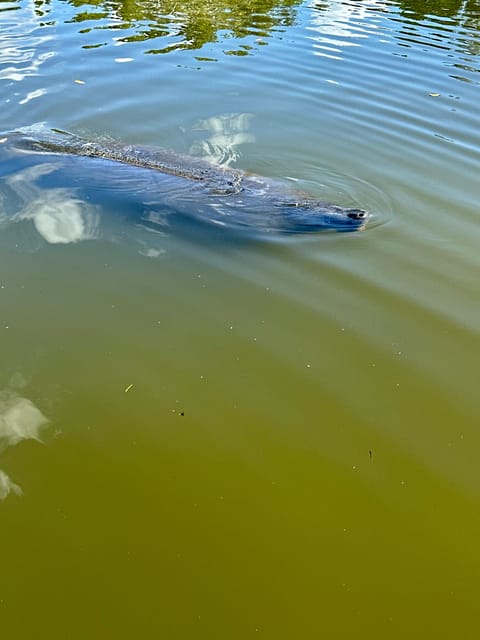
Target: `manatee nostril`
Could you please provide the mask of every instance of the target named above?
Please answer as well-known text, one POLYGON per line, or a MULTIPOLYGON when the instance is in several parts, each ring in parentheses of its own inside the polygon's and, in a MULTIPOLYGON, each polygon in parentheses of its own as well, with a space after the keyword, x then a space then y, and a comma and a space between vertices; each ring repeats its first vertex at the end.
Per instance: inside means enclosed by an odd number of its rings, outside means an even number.
POLYGON ((348 217, 355 220, 359 220, 364 219, 367 217, 367 213, 365 211, 361 210, 353 210, 348 213, 347 214, 347 218, 348 217))

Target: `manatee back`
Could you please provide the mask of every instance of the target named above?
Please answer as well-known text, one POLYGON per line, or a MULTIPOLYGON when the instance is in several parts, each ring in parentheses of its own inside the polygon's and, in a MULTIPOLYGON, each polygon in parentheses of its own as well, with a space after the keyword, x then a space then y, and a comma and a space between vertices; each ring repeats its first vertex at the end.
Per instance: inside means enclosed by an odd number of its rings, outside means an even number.
POLYGON ((89 157, 95 157, 153 170, 203 183, 212 194, 225 195, 237 193, 242 189, 243 173, 228 168, 213 164, 203 159, 182 155, 168 149, 144 146, 126 145, 115 142, 106 142, 86 141, 74 135, 57 130, 42 129, 39 133, 35 131, 23 131, 13 134, 15 138, 14 143, 18 148, 39 153, 48 153, 71 154, 89 157))

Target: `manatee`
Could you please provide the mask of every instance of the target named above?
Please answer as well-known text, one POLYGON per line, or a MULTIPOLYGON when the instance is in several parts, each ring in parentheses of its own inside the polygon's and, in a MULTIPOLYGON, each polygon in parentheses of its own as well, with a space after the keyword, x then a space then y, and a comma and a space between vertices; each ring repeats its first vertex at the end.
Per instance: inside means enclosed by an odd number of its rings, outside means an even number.
POLYGON ((122 144, 117 142, 89 141, 67 132, 43 127, 37 131, 33 128, 6 134, 1 138, 22 153, 46 155, 50 157, 77 156, 96 164, 92 168, 92 186, 104 180, 116 186, 123 184, 122 193, 135 181, 132 172, 137 172, 138 184, 133 191, 142 194, 150 206, 141 222, 167 226, 171 213, 232 229, 248 229, 265 233, 310 233, 324 230, 351 231, 364 229, 371 215, 361 208, 348 208, 322 201, 288 188, 285 184, 224 166, 216 165, 203 159, 182 155, 166 149, 122 144), (131 171, 127 177, 124 171, 117 170, 117 177, 112 179, 112 166, 129 165, 131 171), (170 178, 161 182, 154 178, 162 175, 170 178))

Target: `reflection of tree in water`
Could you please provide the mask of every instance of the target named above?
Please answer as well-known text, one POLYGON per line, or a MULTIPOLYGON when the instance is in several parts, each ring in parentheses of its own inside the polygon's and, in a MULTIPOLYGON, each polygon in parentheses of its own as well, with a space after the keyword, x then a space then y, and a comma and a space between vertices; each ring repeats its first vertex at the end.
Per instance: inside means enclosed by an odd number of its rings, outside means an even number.
POLYGON ((478 0, 399 0, 395 3, 385 0, 377 0, 375 4, 368 2, 364 4, 358 2, 342 3, 336 0, 321 0, 312 3, 312 8, 320 12, 329 12, 340 5, 352 14, 352 18, 360 12, 365 16, 371 11, 376 12, 381 11, 392 12, 395 4, 399 7, 399 13, 404 19, 404 23, 394 35, 404 44, 422 26, 422 22, 429 16, 435 16, 439 18, 450 18, 444 29, 436 20, 435 37, 430 41, 421 40, 424 45, 438 46, 437 40, 444 39, 450 49, 452 33, 455 26, 459 26, 468 31, 468 37, 464 37, 459 41, 461 50, 473 55, 480 55, 480 43, 476 34, 480 27, 480 10, 478 0))
MULTIPOLYGON (((395 4, 399 6, 401 14, 405 15, 414 20, 422 20, 428 15, 461 19, 462 18, 476 20, 476 26, 479 27, 480 16, 480 12, 478 0, 397 0, 395 3, 385 2, 386 9, 395 4)), ((339 2, 326 0, 314 2, 312 6, 317 9, 326 11, 339 2)), ((352 10, 361 8, 363 4, 351 2, 352 10)), ((374 9, 367 1, 365 4, 365 10, 374 9)))
MULTIPOLYGON (((143 41, 168 36, 175 39, 166 46, 150 51, 156 53, 162 53, 177 49, 198 49, 208 42, 216 42, 222 32, 227 32, 227 37, 241 38, 250 35, 260 38, 266 38, 276 29, 292 25, 295 20, 295 8, 302 0, 114 0, 68 0, 70 4, 82 9, 72 21, 77 22, 103 20, 99 26, 88 27, 82 32, 87 32, 93 29, 122 29, 135 31, 120 38, 121 42, 143 41), (113 24, 104 20, 116 20, 113 24)), ((246 54, 249 47, 243 47, 241 51, 235 52, 246 54)))
MULTIPOLYGON (((48 14, 51 9, 50 0, 33 0, 32 7, 34 14, 39 17, 42 17, 48 14)), ((0 0, 0 13, 5 12, 9 12, 21 9, 21 0, 5 0, 5 7, 1 3, 4 0, 0 0)))
POLYGON ((400 0, 398 3, 401 9, 402 14, 407 15, 411 18, 418 20, 423 18, 427 15, 454 17, 458 14, 464 4, 464 0, 400 0))
POLYGON ((454 18, 462 15, 479 15, 478 0, 399 0, 398 4, 401 8, 402 12, 416 19, 423 19, 426 15, 442 16, 454 18))
POLYGON ((474 38, 466 47, 471 55, 480 55, 480 8, 476 0, 468 0, 465 4, 465 17, 463 21, 463 26, 469 29, 472 33, 476 32, 474 38))
POLYGON ((34 6, 35 12, 38 16, 42 17, 48 14, 51 8, 51 5, 50 0, 34 0, 34 6))
MULTIPOLYGON (((296 8, 303 0, 93 0, 64 0, 80 10, 71 22, 87 22, 81 33, 87 33, 93 30, 122 30, 128 33, 117 39, 121 42, 145 41, 168 37, 168 42, 162 47, 149 51, 153 53, 164 53, 178 49, 199 49, 208 42, 215 42, 220 39, 241 38, 249 35, 257 37, 257 44, 266 44, 265 40, 272 32, 294 24, 296 17, 296 8)), ((468 30, 472 35, 480 29, 480 12, 478 0, 403 0, 378 2, 341 2, 337 0, 312 0, 311 7, 320 13, 328 11, 340 5, 346 10, 370 12, 384 10, 389 13, 396 4, 410 27, 430 16, 446 17, 452 20, 452 27, 456 24, 468 30)), ((473 55, 480 55, 480 42, 474 38, 462 41, 462 49, 473 55)), ((42 17, 49 13, 51 0, 34 0, 35 12, 42 17)), ((225 52, 245 56, 251 48, 248 44, 242 44, 235 51, 225 52)), ((94 48, 106 43, 86 45, 86 48, 94 48)))
MULTIPOLYGON (((424 19, 428 16, 447 17, 452 19, 456 24, 466 28, 472 35, 480 28, 480 12, 478 0, 399 0, 399 4, 402 15, 410 19, 414 19, 419 21, 424 19)), ((480 44, 477 39, 473 38, 468 41, 462 41, 462 49, 473 55, 478 55, 480 52, 480 44)))

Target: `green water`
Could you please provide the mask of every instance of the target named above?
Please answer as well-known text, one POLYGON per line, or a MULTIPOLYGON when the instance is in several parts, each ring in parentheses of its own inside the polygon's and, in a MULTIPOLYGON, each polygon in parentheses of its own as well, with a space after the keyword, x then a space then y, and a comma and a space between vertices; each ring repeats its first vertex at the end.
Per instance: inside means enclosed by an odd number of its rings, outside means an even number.
MULTIPOLYGON (((374 215, 364 232, 223 243, 219 235, 153 234, 116 215, 110 185, 94 231, 83 239, 49 234, 38 222, 72 216, 72 200, 33 190, 23 175, 0 163, 0 569, 0 634, 8 640, 138 638, 478 638, 480 485, 479 325, 480 8, 477 2, 180 2, 0 3, 0 131, 40 123, 81 134, 168 147, 294 184, 315 196, 342 203, 359 202, 374 215)), ((82 178, 73 173, 68 190, 82 178)), ((138 189, 139 202, 151 195, 138 189)))

